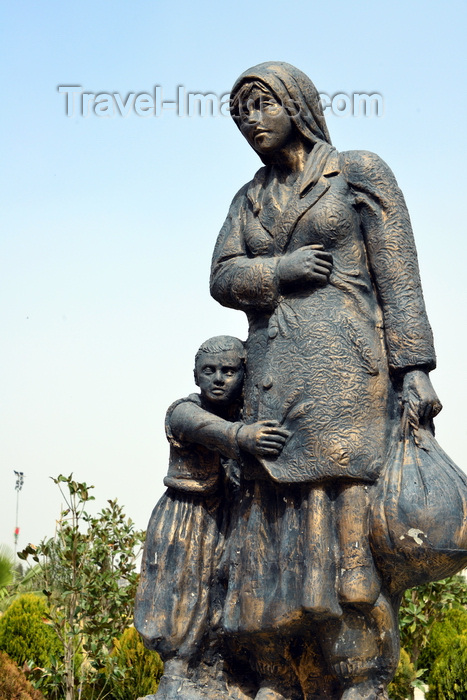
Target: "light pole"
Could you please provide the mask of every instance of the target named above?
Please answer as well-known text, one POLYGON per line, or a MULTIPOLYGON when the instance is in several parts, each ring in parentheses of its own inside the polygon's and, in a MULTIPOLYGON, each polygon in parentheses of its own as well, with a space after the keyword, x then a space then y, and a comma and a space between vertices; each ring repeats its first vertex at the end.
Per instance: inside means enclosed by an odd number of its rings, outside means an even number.
POLYGON ((14 470, 14 472, 16 479, 15 489, 17 493, 16 504, 16 522, 14 536, 14 546, 15 558, 16 556, 17 546, 18 542, 19 530, 18 522, 19 506, 19 492, 21 491, 24 481, 24 472, 19 472, 14 470))

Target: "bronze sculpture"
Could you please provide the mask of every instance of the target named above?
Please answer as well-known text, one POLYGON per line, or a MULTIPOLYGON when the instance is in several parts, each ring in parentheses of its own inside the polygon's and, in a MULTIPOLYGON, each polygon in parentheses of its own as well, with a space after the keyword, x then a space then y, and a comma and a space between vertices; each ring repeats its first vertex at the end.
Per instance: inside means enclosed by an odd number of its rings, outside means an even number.
MULTIPOLYGON (((266 420, 247 425, 238 420, 244 379, 245 349, 241 340, 229 336, 218 336, 203 342, 196 355, 194 373, 200 392, 174 402, 167 411, 165 428, 170 445, 169 470, 164 482, 168 489, 154 509, 148 527, 134 622, 148 647, 159 651, 165 661, 165 671, 160 690, 168 697, 179 697, 180 683, 188 679, 190 667, 199 663, 201 651, 210 646, 210 628, 213 618, 211 589, 219 556, 223 548, 229 508, 237 481, 232 460, 239 461, 241 452, 265 456, 279 454, 289 433, 276 422, 266 420)), ((214 644, 214 654, 218 652, 218 645, 214 644)))
MULTIPOLYGON (((375 509, 370 506, 386 473, 392 446, 400 440, 401 415, 413 440, 429 430, 441 406, 427 374, 436 366, 431 331, 425 312, 414 242, 406 205, 391 170, 375 154, 358 151, 338 153, 331 145, 316 89, 307 76, 287 63, 263 63, 241 74, 231 94, 231 112, 238 128, 266 165, 236 195, 218 239, 212 260, 211 293, 221 304, 246 312, 249 323, 245 379, 241 420, 250 426, 265 420, 282 427, 283 442, 273 455, 240 449, 237 457, 239 480, 229 497, 223 496, 222 543, 210 583, 210 619, 198 661, 198 668, 217 668, 210 682, 205 671, 187 670, 194 684, 180 695, 189 699, 224 697, 265 700, 325 699, 370 700, 382 698, 399 662, 397 612, 402 589, 420 580, 389 551, 379 558, 375 509)), ((466 516, 459 511, 455 544, 443 540, 445 561, 432 575, 451 572, 466 562, 466 516)), ((467 483, 459 477, 460 502, 467 502, 467 483)), ((178 697, 169 690, 162 698, 178 697)))

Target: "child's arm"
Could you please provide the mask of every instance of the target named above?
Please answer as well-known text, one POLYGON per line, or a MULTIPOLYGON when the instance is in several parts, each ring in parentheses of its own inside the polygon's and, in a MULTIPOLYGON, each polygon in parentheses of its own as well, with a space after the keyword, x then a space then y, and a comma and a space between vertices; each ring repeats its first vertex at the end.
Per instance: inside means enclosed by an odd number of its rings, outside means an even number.
POLYGON ((233 422, 227 421, 207 411, 192 401, 187 401, 177 405, 173 411, 170 420, 170 424, 173 434, 179 442, 201 444, 209 449, 218 451, 226 457, 238 459, 242 450, 258 456, 275 456, 280 453, 289 434, 277 421, 261 421, 249 425, 239 422, 233 422))
POLYGON ((236 459, 239 455, 237 440, 237 434, 243 424, 239 422, 233 422, 227 421, 208 411, 192 401, 185 401, 178 404, 174 409, 170 417, 170 427, 174 437, 181 443, 195 443, 219 452, 226 457, 236 459))

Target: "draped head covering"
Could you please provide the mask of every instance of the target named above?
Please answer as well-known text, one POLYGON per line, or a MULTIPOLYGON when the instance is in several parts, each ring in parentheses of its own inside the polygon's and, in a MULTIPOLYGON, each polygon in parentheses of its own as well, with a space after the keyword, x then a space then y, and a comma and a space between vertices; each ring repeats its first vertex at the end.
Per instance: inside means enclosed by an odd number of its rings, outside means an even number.
POLYGON ((302 137, 313 144, 320 142, 331 143, 319 97, 318 91, 311 80, 301 71, 290 64, 283 62, 264 62, 253 67, 242 73, 233 86, 231 94, 231 113, 238 126, 239 97, 242 89, 250 83, 258 83, 265 87, 285 108, 302 137))

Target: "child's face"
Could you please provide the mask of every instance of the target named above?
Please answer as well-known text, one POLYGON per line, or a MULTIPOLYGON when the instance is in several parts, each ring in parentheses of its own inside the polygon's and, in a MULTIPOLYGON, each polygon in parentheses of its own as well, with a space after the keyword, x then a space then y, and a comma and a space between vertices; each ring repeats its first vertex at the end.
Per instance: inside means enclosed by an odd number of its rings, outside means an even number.
POLYGON ((202 396, 209 402, 218 405, 227 405, 239 398, 241 392, 244 375, 243 363, 236 352, 232 350, 215 353, 202 353, 196 362, 195 373, 196 382, 200 389, 202 396))

